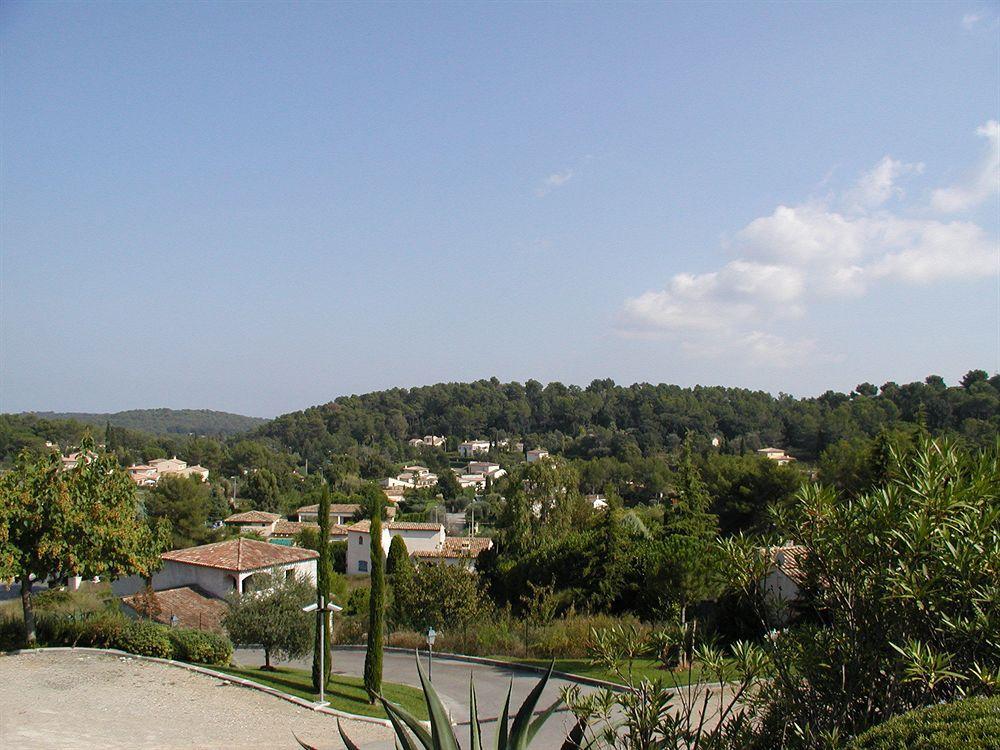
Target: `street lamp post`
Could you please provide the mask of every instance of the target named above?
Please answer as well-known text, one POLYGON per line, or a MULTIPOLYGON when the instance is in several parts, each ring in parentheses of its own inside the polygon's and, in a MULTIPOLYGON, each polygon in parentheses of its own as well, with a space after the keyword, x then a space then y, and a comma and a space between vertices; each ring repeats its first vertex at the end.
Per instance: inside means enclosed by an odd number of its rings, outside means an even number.
POLYGON ((325 698, 325 671, 324 666, 325 644, 325 633, 330 612, 340 612, 342 608, 332 603, 325 602, 324 596, 320 593, 318 603, 312 603, 301 609, 305 612, 315 612, 322 610, 319 626, 320 627, 319 648, 319 705, 327 705, 325 698))
POLYGON ((426 637, 428 645, 428 680, 432 682, 432 655, 433 647, 437 634, 433 627, 430 627, 427 632, 426 637))

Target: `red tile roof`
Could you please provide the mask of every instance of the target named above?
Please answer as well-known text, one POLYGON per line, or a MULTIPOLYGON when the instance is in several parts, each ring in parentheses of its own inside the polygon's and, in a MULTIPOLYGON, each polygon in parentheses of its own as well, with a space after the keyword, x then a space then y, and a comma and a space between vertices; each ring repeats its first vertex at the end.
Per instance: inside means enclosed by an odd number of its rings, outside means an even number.
POLYGON ((492 546, 492 540, 488 538, 474 537, 447 537, 441 550, 415 551, 412 556, 418 558, 451 558, 455 559, 468 558, 474 558, 492 546))
POLYGON ((141 615, 165 624, 172 624, 172 616, 178 617, 178 627, 208 630, 223 632, 221 621, 229 609, 225 601, 211 596, 198 587, 187 586, 153 592, 149 595, 143 591, 122 598, 123 602, 141 615))
POLYGON ((254 510, 245 512, 237 513, 224 519, 224 523, 234 524, 245 523, 270 523, 282 517, 277 514, 254 510))
POLYGON ((161 555, 162 560, 233 571, 246 571, 264 569, 278 565, 289 564, 317 558, 319 553, 309 549, 290 547, 244 538, 239 538, 195 547, 167 552, 161 555))
MULTIPOLYGON (((442 528, 442 524, 434 523, 402 522, 385 522, 382 527, 391 531, 395 530, 404 531, 410 530, 415 531, 438 531, 442 528)), ((348 527, 347 530, 362 533, 370 533, 370 519, 364 519, 348 527)))
POLYGON ((783 546, 771 547, 766 550, 770 556, 773 567, 782 571, 791 579, 797 583, 802 584, 806 577, 804 566, 807 548, 801 545, 785 545, 783 546))
MULTIPOLYGON (((348 514, 352 514, 358 511, 362 507, 358 504, 331 504, 330 509, 331 514, 337 514, 341 515, 348 514)), ((295 514, 318 514, 319 504, 314 504, 300 507, 296 510, 295 514)))
MULTIPOLYGON (((316 522, 294 522, 281 519, 276 523, 271 536, 282 536, 289 537, 294 535, 307 528, 319 529, 319 524, 316 522)), ((330 527, 330 536, 346 536, 348 527, 333 523, 330 527)))

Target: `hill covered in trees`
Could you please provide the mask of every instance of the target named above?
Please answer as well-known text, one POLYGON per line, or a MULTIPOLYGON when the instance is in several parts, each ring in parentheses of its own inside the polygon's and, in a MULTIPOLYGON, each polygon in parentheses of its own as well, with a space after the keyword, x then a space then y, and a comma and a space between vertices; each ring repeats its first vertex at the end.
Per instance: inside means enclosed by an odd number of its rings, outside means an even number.
POLYGON ((226 437, 251 431, 268 420, 261 418, 205 409, 173 409, 159 408, 130 410, 111 413, 76 413, 32 412, 35 416, 47 420, 70 420, 102 428, 109 424, 113 426, 158 435, 200 435, 218 437, 226 437))
POLYGON ((862 382, 851 393, 827 392, 817 397, 800 398, 738 388, 639 384, 622 386, 609 379, 596 380, 586 387, 534 381, 502 383, 496 378, 468 383, 448 383, 341 397, 327 404, 280 416, 257 429, 250 437, 270 439, 316 464, 360 445, 380 448, 393 455, 407 437, 441 433, 453 440, 476 437, 519 438, 573 458, 649 456, 674 451, 690 432, 708 439, 713 436, 739 454, 768 445, 781 446, 801 459, 816 460, 825 449, 841 441, 874 436, 880 430, 901 423, 922 423, 934 434, 956 434, 976 444, 991 442, 1000 430, 1000 376, 989 377, 985 370, 972 370, 951 387, 934 374, 919 383, 874 385, 862 382))

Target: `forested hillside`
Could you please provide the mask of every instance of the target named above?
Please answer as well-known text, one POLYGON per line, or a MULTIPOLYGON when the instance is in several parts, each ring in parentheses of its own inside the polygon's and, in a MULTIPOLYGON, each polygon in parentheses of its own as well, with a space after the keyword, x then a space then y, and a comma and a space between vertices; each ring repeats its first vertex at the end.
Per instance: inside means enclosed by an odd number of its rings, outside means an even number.
POLYGON ((554 382, 544 386, 536 381, 502 383, 496 379, 389 390, 339 398, 327 404, 284 415, 260 427, 253 435, 269 438, 315 463, 359 445, 386 447, 392 453, 406 437, 436 434, 456 439, 479 437, 516 437, 574 458, 648 456, 675 449, 689 433, 706 438, 716 436, 739 454, 767 445, 781 446, 800 459, 812 460, 838 441, 874 436, 881 428, 903 423, 922 423, 933 433, 955 433, 976 444, 990 443, 1000 430, 1000 376, 989 377, 984 370, 973 370, 950 388, 939 375, 903 385, 888 381, 880 387, 864 382, 850 393, 827 392, 815 398, 799 398, 737 388, 639 384, 624 387, 609 380, 595 380, 586 388, 554 382))
POLYGON ((109 423, 113 426, 159 435, 185 435, 189 434, 219 437, 226 437, 250 431, 264 423, 266 419, 212 410, 174 409, 159 408, 130 410, 112 413, 75 413, 33 412, 37 417, 48 420, 71 420, 102 428, 109 423))

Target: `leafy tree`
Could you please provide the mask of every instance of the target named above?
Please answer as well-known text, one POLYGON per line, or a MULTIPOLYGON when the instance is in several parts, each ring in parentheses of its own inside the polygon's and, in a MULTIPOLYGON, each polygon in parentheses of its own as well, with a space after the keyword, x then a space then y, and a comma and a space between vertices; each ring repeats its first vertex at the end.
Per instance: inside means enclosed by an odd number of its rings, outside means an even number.
POLYGON ((364 683, 370 702, 374 704, 381 689, 385 602, 385 560, 382 548, 381 499, 374 502, 370 528, 370 572, 371 588, 369 602, 369 623, 364 671, 364 683))
POLYGON ((989 376, 985 370, 975 369, 967 372, 961 379, 960 383, 961 387, 968 390, 976 383, 981 382, 986 382, 989 376))
POLYGON ((422 630, 432 627, 439 630, 460 627, 472 622, 484 612, 485 604, 480 591, 476 574, 458 566, 449 566, 442 563, 415 565, 407 585, 396 590, 395 594, 399 599, 400 623, 422 630))
POLYGON ((347 542, 343 541, 331 542, 329 546, 332 570, 338 574, 346 574, 347 542))
POLYGON ((155 487, 148 492, 145 502, 145 512, 152 521, 166 520, 170 523, 172 534, 171 549, 179 549, 205 543, 212 540, 215 535, 208 527, 208 519, 211 502, 211 488, 197 477, 185 477, 174 475, 166 475, 161 478, 155 487))
POLYGON ((253 503, 255 509, 270 512, 279 512, 279 488, 277 479, 274 473, 268 469, 262 467, 248 476, 245 489, 245 494, 253 503))
POLYGON ((271 658, 277 656, 291 659, 304 657, 313 646, 314 628, 313 616, 301 609, 313 599, 315 594, 313 587, 303 579, 297 576, 287 578, 278 571, 274 571, 262 582, 262 586, 254 592, 235 596, 230 602, 230 610, 223 619, 223 624, 234 644, 247 646, 258 645, 264 650, 265 660, 264 669, 272 669, 271 658))
MULTIPOLYGON (((98 454, 91 462, 81 461, 75 469, 62 471, 57 455, 33 457, 26 452, 21 454, 12 470, 0 474, 0 578, 13 578, 20 582, 26 644, 33 645, 36 639, 31 589, 32 581, 78 575, 114 578, 134 574, 148 576, 159 566, 159 554, 166 546, 170 530, 162 523, 151 529, 142 519, 133 482, 107 453, 98 454)), ((93 442, 85 439, 81 450, 93 451, 93 442)))
POLYGON ((457 478, 451 470, 447 467, 438 474, 437 487, 445 501, 450 501, 455 499, 461 494, 462 490, 457 478))
MULTIPOLYGON (((331 497, 329 489, 325 484, 321 491, 318 506, 318 518, 319 528, 316 552, 320 553, 317 562, 317 605, 331 603, 331 582, 332 572, 329 550, 331 497)), ((330 618, 323 608, 317 610, 317 624, 315 630, 315 642, 313 652, 312 679, 314 691, 319 692, 321 684, 325 685, 329 682, 331 671, 331 639, 330 618), (320 673, 321 655, 322 653, 322 677, 320 673)))

